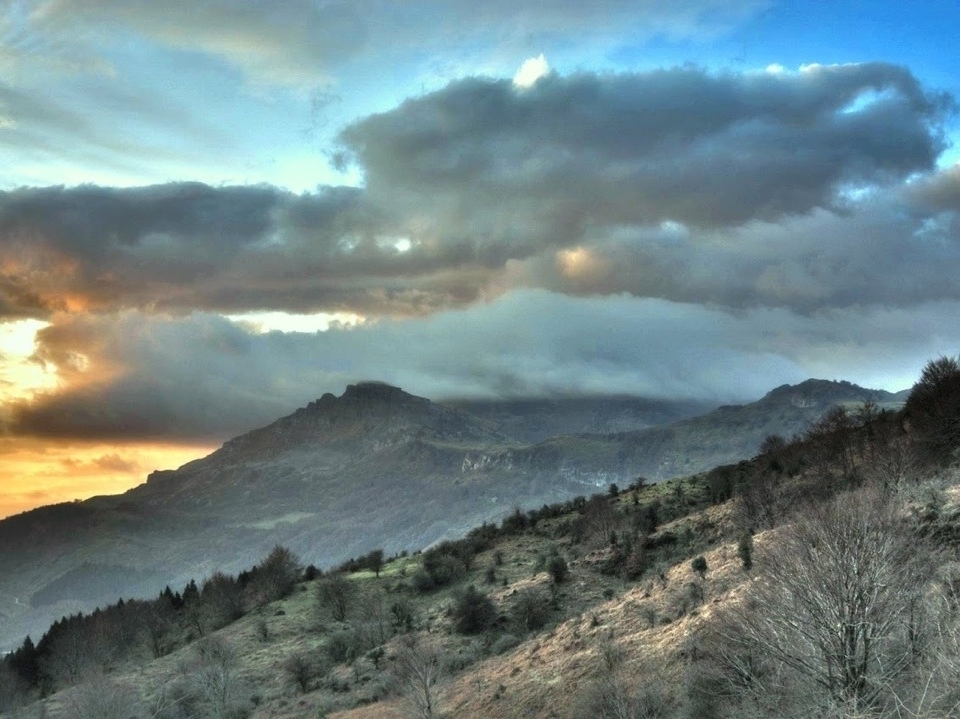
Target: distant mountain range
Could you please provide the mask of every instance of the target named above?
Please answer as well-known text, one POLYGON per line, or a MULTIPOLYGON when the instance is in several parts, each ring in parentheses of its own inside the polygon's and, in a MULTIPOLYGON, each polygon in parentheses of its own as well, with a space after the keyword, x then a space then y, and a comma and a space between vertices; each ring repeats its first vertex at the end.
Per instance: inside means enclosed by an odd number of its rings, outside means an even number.
POLYGON ((340 398, 328 394, 272 424, 226 442, 218 451, 175 470, 152 473, 145 483, 121 495, 41 508, 0 521, 0 612, 0 649, 45 629, 54 618, 130 596, 151 596, 168 584, 178 589, 191 578, 201 579, 218 569, 235 572, 253 565, 277 543, 286 544, 308 561, 325 567, 379 547, 389 552, 416 549, 505 515, 516 506, 531 507, 601 491, 611 483, 628 484, 641 475, 653 481, 696 472, 754 455, 766 435, 800 433, 834 404, 870 401, 895 406, 903 397, 842 382, 810 380, 799 385, 778 387, 756 403, 718 408, 694 417, 707 406, 618 397, 490 402, 433 402, 378 382, 350 385, 340 398))

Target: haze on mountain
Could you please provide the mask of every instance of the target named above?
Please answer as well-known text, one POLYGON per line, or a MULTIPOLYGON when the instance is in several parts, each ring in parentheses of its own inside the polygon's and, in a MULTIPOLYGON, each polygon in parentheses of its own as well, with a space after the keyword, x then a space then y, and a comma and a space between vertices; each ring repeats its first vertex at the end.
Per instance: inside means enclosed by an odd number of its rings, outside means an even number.
POLYGON ((767 436, 800 434, 832 407, 867 402, 896 407, 903 397, 842 382, 810 380, 799 385, 778 387, 756 402, 741 406, 725 406, 691 418, 695 405, 626 398, 578 398, 570 400, 436 403, 380 382, 350 385, 340 398, 328 393, 288 416, 226 442, 220 449, 175 471, 158 471, 127 493, 41 508, 0 521, 0 596, 18 598, 5 604, 2 643, 18 642, 26 632, 35 635, 55 618, 131 596, 152 596, 166 585, 249 568, 278 543, 325 568, 380 547, 389 554, 423 548, 441 539, 457 537, 482 522, 501 519, 517 507, 530 508, 633 483, 641 476, 649 482, 696 472, 754 456, 767 436), (575 426, 581 433, 552 436, 575 426))

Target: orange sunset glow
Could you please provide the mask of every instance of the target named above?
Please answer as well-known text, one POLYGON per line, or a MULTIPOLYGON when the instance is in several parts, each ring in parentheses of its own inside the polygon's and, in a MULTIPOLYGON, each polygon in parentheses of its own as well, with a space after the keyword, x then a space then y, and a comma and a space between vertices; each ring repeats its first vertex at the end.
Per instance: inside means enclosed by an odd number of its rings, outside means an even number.
MULTIPOLYGON (((29 437, 0 437, 0 519, 38 506, 81 499, 101 494, 116 494, 142 483, 150 471, 174 468, 212 451, 217 445, 203 444, 182 445, 140 442, 114 443, 63 441, 53 443, 29 437)), ((36 336, 48 323, 34 320, 20 320, 0 324, 0 406, 5 408, 29 401, 39 394, 56 390, 64 382, 57 367, 36 358, 36 336)))
POLYGON ((0 448, 0 518, 8 516, 40 506, 105 494, 118 494, 142 483, 150 472, 156 469, 172 469, 215 450, 216 446, 194 446, 160 445, 143 443, 118 445, 114 444, 44 443, 28 440, 1 440, 0 448))

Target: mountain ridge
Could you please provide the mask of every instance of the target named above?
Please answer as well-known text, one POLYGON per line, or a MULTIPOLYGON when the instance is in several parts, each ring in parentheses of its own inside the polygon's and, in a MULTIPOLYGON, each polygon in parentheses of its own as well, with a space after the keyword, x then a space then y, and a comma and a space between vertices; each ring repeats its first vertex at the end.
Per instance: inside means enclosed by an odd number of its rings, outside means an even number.
POLYGON ((151 473, 146 482, 125 493, 35 511, 0 522, 0 563, 9 570, 0 579, 0 594, 44 600, 32 613, 16 604, 0 645, 50 623, 51 619, 116 599, 113 594, 91 599, 92 586, 116 587, 117 566, 130 568, 130 595, 145 594, 220 570, 237 572, 250 566, 278 542, 316 563, 327 567, 381 546, 390 554, 456 536, 485 521, 502 517, 516 506, 538 506, 593 493, 613 483, 628 484, 641 475, 655 481, 752 456, 768 433, 793 434, 813 421, 835 401, 891 400, 889 394, 844 383, 811 385, 792 392, 780 387, 754 403, 721 409, 667 425, 626 432, 564 435, 525 445, 494 422, 379 382, 350 385, 342 396, 325 395, 275 422, 230 440, 213 453, 175 470, 151 473), (86 584, 76 568, 91 567, 86 584), (69 586, 75 595, 59 595, 53 590, 69 586))

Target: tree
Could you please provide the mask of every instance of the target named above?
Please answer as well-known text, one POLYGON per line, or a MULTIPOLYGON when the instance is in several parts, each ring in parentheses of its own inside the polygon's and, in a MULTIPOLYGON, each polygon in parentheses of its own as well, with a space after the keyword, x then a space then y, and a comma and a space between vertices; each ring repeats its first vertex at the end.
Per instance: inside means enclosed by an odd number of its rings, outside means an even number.
POLYGON ((559 553, 555 551, 546 559, 546 568, 552 579, 555 584, 560 584, 564 582, 569 575, 569 568, 567 563, 559 553))
POLYGON ((200 592, 200 620, 203 625, 203 633, 216 630, 238 619, 244 615, 243 593, 236 579, 221 572, 215 572, 210 578, 205 581, 200 592))
POLYGON ((283 663, 283 670, 290 682, 296 686, 300 693, 307 693, 311 682, 317 670, 315 662, 305 654, 301 652, 293 652, 283 663))
POLYGON ((38 649, 40 669, 46 684, 58 688, 78 683, 84 675, 96 670, 97 658, 94 651, 95 642, 92 637, 91 624, 80 614, 55 622, 41 640, 38 649))
POLYGON ((620 516, 608 498, 602 495, 598 494, 593 496, 588 500, 583 508, 580 519, 581 530, 586 538, 597 538, 607 541, 611 533, 617 530, 621 520, 620 516))
POLYGON ((384 552, 381 548, 370 552, 365 558, 368 569, 373 572, 378 579, 381 570, 384 564, 384 552))
POLYGON ((289 595, 293 590, 301 574, 302 564, 298 556, 285 546, 277 545, 271 551, 265 559, 254 570, 251 582, 250 592, 256 605, 263 605, 289 595))
POLYGON ((904 408, 911 430, 924 454, 925 458, 933 462, 942 463, 948 461, 960 445, 960 358, 942 356, 926 364, 918 381, 912 389, 904 408))
POLYGON ((7 661, 0 660, 0 713, 12 712, 28 701, 30 687, 14 667, 7 661))
POLYGON ((491 599, 471 585, 456 597, 452 613, 457 631, 463 634, 474 634, 482 632, 491 627, 496 619, 497 613, 496 608, 491 599))
POLYGON ((209 714, 216 719, 225 719, 233 714, 239 702, 238 659, 237 653, 230 644, 218 636, 210 636, 196 642, 194 661, 183 669, 185 674, 190 678, 195 689, 209 709, 209 714))
POLYGON ((737 548, 738 556, 741 561, 742 568, 748 572, 753 568, 753 540, 752 535, 748 532, 743 532, 739 538, 737 548))
POLYGON ((432 719, 438 715, 439 694, 439 686, 444 676, 443 656, 437 645, 427 641, 419 640, 412 634, 404 640, 403 647, 397 656, 393 668, 393 674, 408 703, 408 715, 414 719, 432 719))
POLYGON ((138 618, 140 626, 142 641, 154 659, 162 657, 172 650, 173 644, 172 630, 175 625, 175 611, 172 606, 162 595, 160 599, 147 603, 141 607, 138 618))
POLYGON ((139 698, 132 687, 110 679, 100 674, 96 674, 83 684, 71 691, 67 699, 70 715, 74 719, 128 719, 138 713, 139 698))
POLYGON ((773 693, 774 689, 763 682, 768 674, 781 686, 785 676, 792 676, 798 695, 837 709, 863 711, 880 703, 891 682, 908 671, 916 656, 917 608, 931 572, 927 554, 903 523, 888 495, 869 490, 840 495, 829 503, 806 507, 784 531, 762 561, 763 577, 752 585, 751 596, 728 616, 717 645, 724 664, 741 682, 741 686, 773 693))
POLYGON ((355 593, 355 584, 340 572, 321 579, 318 583, 318 600, 321 607, 327 610, 335 621, 346 621, 355 593))

